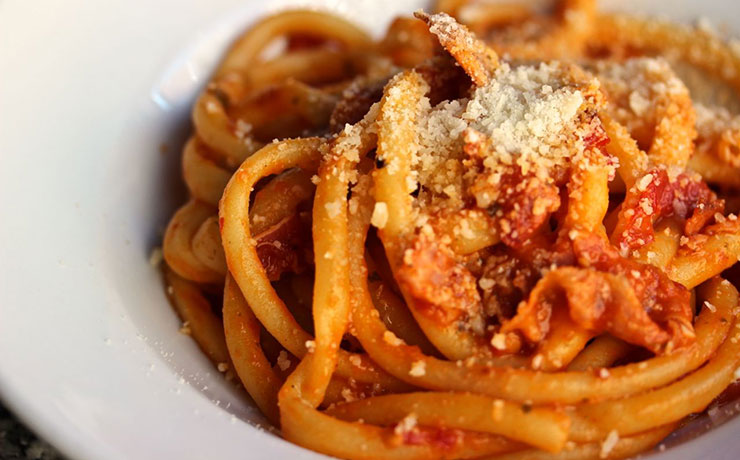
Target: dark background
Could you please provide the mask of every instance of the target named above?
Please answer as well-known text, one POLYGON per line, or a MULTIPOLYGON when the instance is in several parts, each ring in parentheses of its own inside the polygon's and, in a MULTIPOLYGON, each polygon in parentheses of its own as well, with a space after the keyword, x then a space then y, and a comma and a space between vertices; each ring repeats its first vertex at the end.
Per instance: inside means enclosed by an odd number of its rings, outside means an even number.
POLYGON ((0 460, 64 460, 53 447, 40 440, 23 425, 0 403, 0 460))

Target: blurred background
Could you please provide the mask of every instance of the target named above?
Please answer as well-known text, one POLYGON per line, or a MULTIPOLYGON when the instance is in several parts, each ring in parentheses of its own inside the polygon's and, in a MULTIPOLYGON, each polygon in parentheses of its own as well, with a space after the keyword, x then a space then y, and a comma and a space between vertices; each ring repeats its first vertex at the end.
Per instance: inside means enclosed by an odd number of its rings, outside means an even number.
POLYGON ((0 459, 5 460, 64 460, 56 451, 56 450, 45 442, 39 439, 0 404, 0 459))

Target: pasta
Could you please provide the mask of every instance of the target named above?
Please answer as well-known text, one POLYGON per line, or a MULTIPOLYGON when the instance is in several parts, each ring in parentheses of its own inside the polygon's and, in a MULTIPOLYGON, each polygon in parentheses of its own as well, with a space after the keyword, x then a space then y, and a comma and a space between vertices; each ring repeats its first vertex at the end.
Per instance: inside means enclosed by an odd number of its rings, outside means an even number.
POLYGON ((740 92, 740 54, 713 34, 683 26, 598 12, 594 0, 559 0, 549 14, 523 4, 439 0, 431 13, 396 19, 378 43, 344 19, 316 11, 289 11, 261 20, 235 42, 193 108, 194 132, 183 151, 182 173, 191 197, 171 218, 163 243, 167 291, 188 332, 227 379, 238 379, 270 423, 288 440, 321 453, 350 459, 413 458, 567 459, 624 458, 653 448, 692 414, 702 412, 736 380, 740 363, 740 296, 733 267, 740 257, 740 222, 736 216, 740 183, 740 119, 724 106, 699 100, 674 69, 687 64, 717 77, 727 86, 740 92))

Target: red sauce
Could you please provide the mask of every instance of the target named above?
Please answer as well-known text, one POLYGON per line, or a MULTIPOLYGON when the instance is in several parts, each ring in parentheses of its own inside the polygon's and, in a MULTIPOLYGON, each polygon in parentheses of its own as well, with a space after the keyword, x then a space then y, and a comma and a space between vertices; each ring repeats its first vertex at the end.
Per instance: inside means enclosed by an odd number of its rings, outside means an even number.
POLYGON ((397 280, 403 291, 414 298, 416 307, 430 317, 443 324, 448 324, 467 315, 474 315, 480 312, 481 300, 476 285, 476 280, 472 273, 455 260, 450 250, 424 235, 420 235, 404 257, 404 262, 397 272, 397 280))
POLYGON ((602 272, 624 276, 632 288, 638 301, 653 322, 669 335, 665 339, 658 337, 651 341, 628 335, 620 337, 633 343, 652 342, 648 349, 656 350, 655 345, 661 345, 670 340, 676 348, 690 344, 695 338, 692 325, 693 313, 691 307, 689 290, 671 280, 660 269, 621 256, 615 248, 602 239, 594 235, 589 235, 575 240, 573 246, 580 265, 592 267, 602 272))
POLYGON ((601 121, 598 117, 594 116, 589 123, 589 132, 583 139, 584 146, 585 150, 596 149, 601 149, 607 145, 610 141, 601 121))
POLYGON ((441 450, 450 450, 458 445, 462 439, 462 434, 459 430, 446 428, 424 428, 405 431, 402 436, 403 443, 409 445, 429 445, 441 450))
POLYGON ((275 281, 279 279, 283 273, 287 271, 298 272, 302 271, 304 263, 300 255, 300 249, 305 246, 304 237, 306 233, 302 227, 300 217, 296 214, 284 219, 255 237, 257 242, 256 249, 259 258, 270 280, 275 281))
POLYGON ((560 208, 560 193, 559 188, 551 184, 545 184, 534 176, 524 177, 519 170, 502 176, 500 186, 504 196, 499 199, 500 209, 502 214, 498 220, 501 240, 510 247, 522 247, 549 218, 551 214, 560 208))
POLYGON ((562 253, 551 255, 551 259, 561 268, 547 275, 538 282, 528 296, 528 300, 519 307, 516 316, 504 325, 503 332, 519 331, 531 342, 538 342, 546 338, 554 308, 568 308, 570 319, 580 326, 596 334, 606 332, 626 341, 643 347, 655 353, 666 353, 690 344, 696 339, 692 325, 693 315, 690 302, 690 292, 682 286, 672 281, 657 268, 622 257, 617 250, 601 237, 591 234, 581 234, 568 246, 562 242, 558 246, 562 253))
POLYGON ((630 250, 638 248, 654 240, 654 225, 658 219, 666 217, 677 217, 685 220, 684 235, 690 236, 698 232, 712 219, 716 212, 724 212, 724 201, 718 198, 703 181, 695 179, 683 172, 671 181, 665 169, 654 169, 648 173, 652 176, 651 182, 641 191, 635 186, 627 193, 617 228, 618 240, 616 242, 621 250, 630 250))

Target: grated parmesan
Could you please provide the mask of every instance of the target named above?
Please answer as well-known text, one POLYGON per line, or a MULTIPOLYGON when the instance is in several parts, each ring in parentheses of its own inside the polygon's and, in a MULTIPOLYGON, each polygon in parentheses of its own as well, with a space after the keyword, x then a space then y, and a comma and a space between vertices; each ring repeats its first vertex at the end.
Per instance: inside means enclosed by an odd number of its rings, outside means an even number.
POLYGON ((601 459, 607 458, 617 444, 619 440, 619 433, 615 430, 611 430, 601 445, 601 448, 599 456, 601 459))
POLYGON ((494 334, 491 340, 491 345, 498 350, 502 350, 506 349, 506 337, 504 334, 499 333, 495 334, 494 334))
POLYGON ((361 358, 357 355, 353 355, 350 355, 349 360, 351 364, 357 367, 362 367, 362 362, 361 358))
POLYGON ((206 111, 210 114, 214 114, 219 112, 220 110, 219 104, 212 100, 208 100, 206 104, 206 111))
POLYGON ((399 346, 405 343, 392 332, 390 331, 385 331, 385 332, 383 336, 383 340, 388 344, 392 346, 399 346))
POLYGON ((357 399, 350 388, 344 387, 341 391, 341 395, 345 402, 352 402, 356 400, 358 400, 357 399))
POLYGON ((495 280, 488 278, 481 278, 478 280, 478 284, 482 290, 487 291, 491 290, 495 284, 495 280))
POLYGON ((585 101, 582 92, 562 83, 562 69, 558 64, 543 64, 536 66, 519 66, 513 68, 504 63, 497 71, 495 79, 487 86, 476 89, 462 116, 473 129, 487 135, 491 140, 495 150, 493 160, 505 164, 515 162, 522 168, 524 174, 547 159, 556 160, 565 154, 556 148, 563 143, 564 134, 585 101), (552 87, 558 84, 562 87, 552 87))
POLYGON ((277 364, 279 368, 283 371, 287 370, 290 366, 291 362, 286 351, 282 350, 281 350, 277 358, 277 364))
POLYGON ((409 375, 413 377, 420 377, 426 375, 426 365, 425 361, 418 360, 412 363, 411 367, 409 371, 409 375))
POLYGON ((376 202, 373 211, 371 218, 371 224, 379 229, 383 229, 387 223, 389 215, 388 214, 388 209, 386 203, 382 202, 376 202))
POLYGON ((643 212, 648 216, 653 214, 654 210, 652 205, 649 199, 645 198, 644 198, 640 200, 639 205, 643 212))
POLYGON ((497 399, 493 401, 493 407, 492 414, 493 420, 497 422, 503 420, 504 410, 505 404, 503 400, 497 399))
POLYGON ((629 105, 632 111, 638 116, 643 116, 650 108, 650 101, 638 91, 633 91, 629 97, 629 105))
POLYGON ((340 200, 336 200, 338 201, 330 202, 325 204, 325 208, 327 212, 327 215, 332 219, 336 217, 340 214, 341 211, 342 203, 340 200))
POLYGON ((540 368, 543 362, 544 358, 541 354, 536 354, 533 358, 531 362, 532 369, 536 370, 540 368))
POLYGON ((566 166, 573 157, 585 149, 583 139, 588 133, 580 128, 583 123, 582 115, 589 103, 593 105, 600 96, 597 79, 579 75, 568 65, 557 63, 542 63, 538 65, 513 65, 503 62, 496 70, 492 79, 487 85, 475 88, 470 98, 442 102, 432 108, 427 98, 422 99, 417 130, 418 151, 413 163, 419 182, 434 193, 459 202, 462 196, 461 174, 465 173, 462 163, 463 155, 462 144, 486 139, 488 149, 481 161, 493 180, 504 169, 519 166, 524 174, 534 174, 541 179, 548 179, 553 166, 566 166))
POLYGON ((679 100, 690 102, 689 91, 683 81, 679 78, 665 59, 661 58, 639 57, 620 62, 610 61, 599 61, 588 67, 595 72, 610 100, 608 110, 611 116, 633 134, 643 132, 654 127, 662 110, 673 101, 679 100))
POLYGON ((645 191, 652 182, 654 178, 653 174, 646 174, 646 175, 642 177, 638 182, 637 180, 637 189, 642 192, 645 191))
POLYGON ((192 331, 190 327, 190 322, 188 321, 184 321, 184 322, 179 330, 179 332, 185 335, 191 335, 192 331))
POLYGON ((156 268, 157 267, 162 263, 164 257, 163 256, 163 251, 161 247, 155 247, 152 251, 149 258, 149 262, 151 266, 156 268))
POLYGON ((702 32, 709 35, 716 35, 718 34, 717 30, 714 25, 708 17, 702 16, 697 20, 696 25, 697 29, 702 32))
POLYGON ((235 135, 238 139, 243 140, 251 133, 253 128, 252 125, 240 119, 238 119, 236 123, 235 135))
POLYGON ((394 434, 401 436, 414 430, 418 426, 417 417, 414 413, 410 413, 399 421, 394 428, 394 434))

